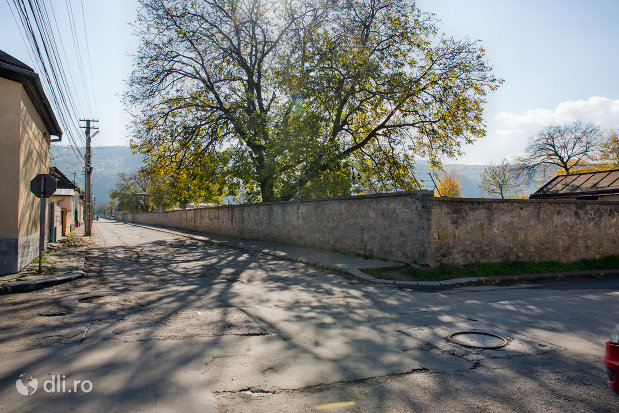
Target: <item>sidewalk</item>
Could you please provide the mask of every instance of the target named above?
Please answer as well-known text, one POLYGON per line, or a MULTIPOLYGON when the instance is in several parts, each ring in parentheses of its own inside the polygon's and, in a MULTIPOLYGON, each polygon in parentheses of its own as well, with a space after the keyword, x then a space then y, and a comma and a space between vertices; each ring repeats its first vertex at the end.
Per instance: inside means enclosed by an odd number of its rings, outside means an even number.
POLYGON ((138 226, 185 237, 217 246, 222 246, 270 256, 277 258, 301 263, 318 268, 336 272, 366 282, 405 288, 422 288, 435 289, 466 286, 498 285, 597 277, 615 275, 619 275, 619 270, 597 270, 556 273, 527 274, 485 277, 474 277, 437 281, 391 280, 374 278, 359 269, 364 268, 375 268, 401 266, 401 262, 388 261, 295 246, 272 242, 245 240, 210 234, 199 234, 191 231, 117 221, 127 225, 138 226))
POLYGON ((42 274, 38 274, 38 258, 26 266, 18 273, 4 275, 0 276, 0 294, 8 294, 32 291, 56 285, 83 277, 86 252, 85 240, 82 238, 83 234, 83 226, 76 230, 76 236, 62 238, 58 243, 48 243, 48 250, 44 253, 43 264, 43 270, 42 274))

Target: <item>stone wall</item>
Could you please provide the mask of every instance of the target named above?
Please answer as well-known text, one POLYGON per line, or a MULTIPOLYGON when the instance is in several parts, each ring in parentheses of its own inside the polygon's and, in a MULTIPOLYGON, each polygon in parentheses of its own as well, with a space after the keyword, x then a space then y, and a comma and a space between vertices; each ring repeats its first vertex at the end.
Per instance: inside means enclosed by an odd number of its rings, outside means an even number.
POLYGON ((139 223, 179 228, 233 237, 271 241, 307 247, 386 258, 401 261, 428 264, 427 249, 432 195, 431 191, 419 191, 412 193, 403 193, 285 202, 230 206, 138 214, 120 215, 119 219, 139 223))
POLYGON ((512 200, 435 198, 432 203, 429 250, 429 261, 433 266, 445 263, 463 264, 481 262, 533 261, 555 261, 568 262, 588 258, 599 258, 611 255, 619 255, 619 201, 544 200, 512 200))
POLYGON ((461 264, 480 262, 529 261, 573 261, 619 254, 619 201, 507 200, 435 198, 429 190, 409 193, 386 194, 315 200, 218 207, 151 213, 122 215, 118 218, 130 222, 178 228, 233 237, 277 242, 432 266, 448 263, 461 264))

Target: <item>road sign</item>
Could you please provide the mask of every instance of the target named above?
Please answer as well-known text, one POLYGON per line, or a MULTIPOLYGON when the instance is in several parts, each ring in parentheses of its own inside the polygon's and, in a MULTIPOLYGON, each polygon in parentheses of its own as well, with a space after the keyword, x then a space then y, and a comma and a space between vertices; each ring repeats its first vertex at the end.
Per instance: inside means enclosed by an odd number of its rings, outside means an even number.
POLYGON ((42 258, 45 247, 45 222, 46 216, 47 200, 56 190, 57 184, 55 179, 50 174, 39 174, 33 179, 32 179, 30 188, 32 193, 36 196, 41 199, 40 204, 40 222, 39 245, 39 273, 42 273, 42 258))
POLYGON ((39 174, 33 179, 32 179, 30 187, 32 193, 39 198, 43 195, 43 198, 49 198, 56 190, 57 184, 55 179, 51 175, 47 174, 39 174))

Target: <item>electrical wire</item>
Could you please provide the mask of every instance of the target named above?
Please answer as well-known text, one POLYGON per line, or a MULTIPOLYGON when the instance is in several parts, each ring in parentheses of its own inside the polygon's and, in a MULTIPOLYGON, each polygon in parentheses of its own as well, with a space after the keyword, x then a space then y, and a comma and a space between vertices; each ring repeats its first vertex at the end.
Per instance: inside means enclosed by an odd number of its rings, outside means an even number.
POLYGON ((88 60, 87 59, 89 71, 91 84, 93 95, 93 101, 95 109, 95 114, 98 114, 98 110, 96 96, 94 93, 95 88, 94 87, 94 79, 92 71, 92 61, 90 56, 90 52, 88 36, 86 25, 86 18, 85 16, 83 0, 80 0, 81 4, 82 18, 85 40, 87 54, 88 60))
POLYGON ((84 158, 76 144, 75 129, 70 128, 76 124, 69 122, 67 115, 70 110, 62 88, 59 87, 57 70, 54 65, 54 60, 50 55, 53 51, 48 33, 43 26, 43 18, 37 12, 41 10, 37 0, 32 1, 28 1, 29 8, 27 8, 23 0, 14 0, 14 4, 25 31, 33 54, 37 57, 36 61, 41 69, 39 72, 46 88, 47 93, 55 110, 56 115, 62 128, 69 139, 76 157, 84 158), (35 35, 35 26, 39 36, 35 35), (34 22, 31 21, 31 15, 34 22))
MULTIPOLYGON (((20 30, 20 34, 26 44, 28 52, 36 67, 60 125, 68 139, 69 145, 78 164, 83 164, 84 156, 80 148, 85 145, 85 140, 79 126, 78 108, 84 110, 79 94, 75 93, 77 89, 70 68, 66 68, 67 52, 61 35, 52 1, 47 6, 44 0, 12 0, 13 6, 6 0, 14 19, 20 30), (53 19, 54 25, 52 27, 49 10, 53 19), (59 55, 61 49, 64 59, 59 55), (57 38, 60 44, 59 49, 57 38)), ((73 41, 73 47, 77 60, 88 109, 92 114, 91 91, 96 110, 96 99, 94 99, 94 84, 83 1, 81 3, 82 24, 85 36, 86 48, 91 89, 86 86, 86 79, 81 49, 72 6, 69 0, 65 0, 66 8, 73 41)), ((58 151, 59 156, 71 166, 75 166, 74 162, 69 161, 62 152, 58 151)))

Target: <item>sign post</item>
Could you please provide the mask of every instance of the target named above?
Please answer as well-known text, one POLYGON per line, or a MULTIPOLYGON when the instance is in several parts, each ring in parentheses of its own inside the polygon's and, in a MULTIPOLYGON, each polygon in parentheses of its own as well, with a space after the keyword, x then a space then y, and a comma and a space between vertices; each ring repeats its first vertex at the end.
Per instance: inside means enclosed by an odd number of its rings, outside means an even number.
POLYGON ((45 248, 45 220, 47 203, 47 199, 55 192, 57 184, 55 179, 50 174, 38 174, 31 182, 31 192, 36 196, 41 199, 40 206, 40 228, 39 251, 39 267, 38 272, 42 273, 42 266, 43 252, 45 248))

